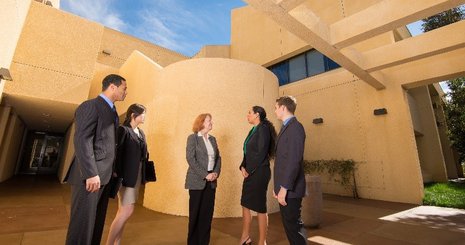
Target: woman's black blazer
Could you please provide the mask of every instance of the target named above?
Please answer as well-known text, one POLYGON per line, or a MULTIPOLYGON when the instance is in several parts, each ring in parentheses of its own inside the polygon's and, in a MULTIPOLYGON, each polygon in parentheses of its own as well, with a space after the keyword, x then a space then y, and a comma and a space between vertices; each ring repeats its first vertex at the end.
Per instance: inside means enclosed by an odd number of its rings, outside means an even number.
POLYGON ((246 154, 244 154, 242 163, 239 168, 245 167, 247 173, 252 174, 260 166, 269 165, 269 159, 268 155, 270 144, 271 137, 270 130, 269 126, 261 123, 256 126, 257 127, 250 137, 249 141, 247 142, 246 149, 246 154))
MULTIPOLYGON (((137 179, 139 172, 138 172, 141 163, 145 163, 147 156, 147 147, 145 135, 143 131, 139 127, 140 137, 136 134, 132 128, 127 126, 119 126, 117 133, 118 144, 117 145, 116 168, 116 172, 118 176, 123 178, 123 182, 122 185, 128 187, 135 187, 137 179)), ((142 183, 145 183, 145 164, 142 164, 141 173, 141 177, 142 183)))

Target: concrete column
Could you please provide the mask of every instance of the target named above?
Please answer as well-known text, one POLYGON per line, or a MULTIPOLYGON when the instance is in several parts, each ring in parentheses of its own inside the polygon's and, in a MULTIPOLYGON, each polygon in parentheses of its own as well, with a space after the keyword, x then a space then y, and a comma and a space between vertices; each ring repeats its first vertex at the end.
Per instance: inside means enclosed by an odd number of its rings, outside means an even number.
POLYGON ((416 118, 412 118, 413 121, 418 123, 420 128, 415 128, 416 134, 416 139, 420 162, 421 167, 424 172, 431 175, 433 181, 440 182, 448 181, 441 142, 432 105, 430 94, 427 85, 409 90, 412 99, 408 102, 416 105, 410 107, 415 109, 415 113, 412 112, 412 117, 418 117, 416 118))
POLYGON ((303 199, 302 204, 302 209, 301 214, 303 222, 306 227, 316 228, 321 224, 322 218, 322 195, 321 180, 320 176, 314 176, 306 175, 307 194, 305 198, 303 199))

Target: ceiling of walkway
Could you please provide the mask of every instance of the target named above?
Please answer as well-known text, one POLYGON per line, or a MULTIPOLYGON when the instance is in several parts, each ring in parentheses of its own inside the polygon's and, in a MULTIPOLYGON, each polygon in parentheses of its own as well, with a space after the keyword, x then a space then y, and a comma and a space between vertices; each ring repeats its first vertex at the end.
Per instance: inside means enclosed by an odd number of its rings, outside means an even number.
POLYGON ((67 129, 70 125, 74 117, 74 112, 77 106, 76 104, 65 103, 57 101, 43 99, 31 97, 4 93, 2 100, 2 106, 11 106, 13 110, 22 120, 26 125, 29 130, 49 132, 60 133, 65 133, 67 129))

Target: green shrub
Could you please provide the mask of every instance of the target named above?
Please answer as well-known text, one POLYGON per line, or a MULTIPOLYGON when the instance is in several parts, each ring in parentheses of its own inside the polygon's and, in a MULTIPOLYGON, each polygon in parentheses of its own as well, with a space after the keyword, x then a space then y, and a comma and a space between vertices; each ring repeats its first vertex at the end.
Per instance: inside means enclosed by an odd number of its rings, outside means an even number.
POLYGON ((355 175, 356 165, 355 161, 350 159, 346 160, 338 160, 332 159, 330 160, 311 160, 313 161, 304 160, 304 170, 305 174, 309 174, 322 173, 326 172, 334 181, 341 184, 345 188, 353 192, 353 198, 358 198, 358 195, 356 186, 355 175))

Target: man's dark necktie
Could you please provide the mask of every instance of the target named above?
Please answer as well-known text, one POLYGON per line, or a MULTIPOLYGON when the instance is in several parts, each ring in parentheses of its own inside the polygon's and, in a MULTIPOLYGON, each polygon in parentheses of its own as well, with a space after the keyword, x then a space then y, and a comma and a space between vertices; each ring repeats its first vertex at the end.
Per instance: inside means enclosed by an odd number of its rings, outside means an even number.
POLYGON ((285 127, 284 123, 281 127, 280 132, 279 130, 278 136, 281 135, 281 134, 283 131, 285 127))
POLYGON ((112 108, 115 118, 115 126, 118 127, 119 125, 119 118, 118 114, 116 110, 116 106, 114 104, 112 108))

